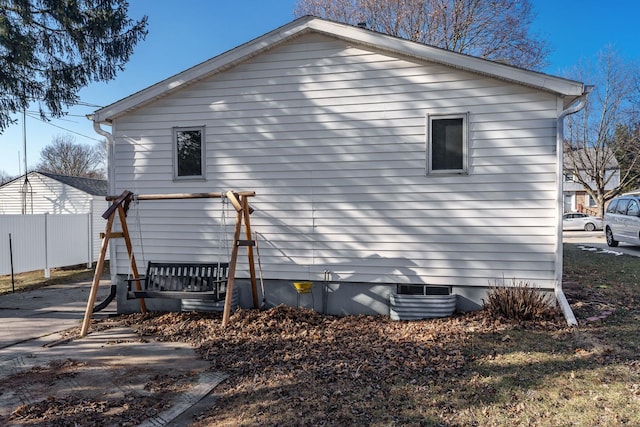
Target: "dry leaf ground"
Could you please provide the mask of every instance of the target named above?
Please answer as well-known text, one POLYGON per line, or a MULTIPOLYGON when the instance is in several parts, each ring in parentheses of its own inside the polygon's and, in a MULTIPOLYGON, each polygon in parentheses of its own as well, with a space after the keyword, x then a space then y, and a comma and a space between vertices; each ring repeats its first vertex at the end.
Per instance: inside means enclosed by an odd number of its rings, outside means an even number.
POLYGON ((142 335, 155 336, 162 340, 190 342, 213 369, 226 372, 231 376, 215 389, 216 403, 193 418, 193 426, 354 426, 606 426, 640 426, 640 311, 638 306, 640 266, 637 259, 581 252, 574 245, 565 246, 565 277, 567 295, 581 323, 578 328, 568 328, 563 318, 542 322, 516 323, 491 318, 483 311, 441 319, 396 323, 385 317, 360 316, 332 317, 309 310, 280 306, 265 311, 241 310, 234 313, 227 328, 222 328, 219 314, 182 313, 131 315, 103 321, 97 327, 132 325, 142 335))

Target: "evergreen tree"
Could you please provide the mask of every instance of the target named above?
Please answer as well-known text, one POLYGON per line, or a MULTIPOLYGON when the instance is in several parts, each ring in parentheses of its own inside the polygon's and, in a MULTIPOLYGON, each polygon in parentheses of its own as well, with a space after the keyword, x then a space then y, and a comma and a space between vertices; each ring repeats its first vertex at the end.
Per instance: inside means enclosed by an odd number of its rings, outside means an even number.
POLYGON ((63 116, 64 108, 78 103, 78 91, 91 82, 112 80, 128 61, 137 43, 145 38, 147 33, 147 16, 135 21, 127 17, 128 5, 127 0, 0 0, 0 133, 12 122, 11 115, 28 107, 31 102, 37 103, 42 118, 63 116))

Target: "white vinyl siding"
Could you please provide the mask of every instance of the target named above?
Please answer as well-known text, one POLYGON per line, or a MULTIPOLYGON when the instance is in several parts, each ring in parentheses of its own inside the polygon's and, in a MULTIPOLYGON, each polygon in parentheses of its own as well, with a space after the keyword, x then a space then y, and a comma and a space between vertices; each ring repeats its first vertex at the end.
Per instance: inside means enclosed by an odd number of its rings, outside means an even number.
MULTIPOLYGON (((92 196, 75 188, 40 174, 29 174, 27 189, 27 214, 47 214, 86 213, 90 211, 91 205, 90 201, 92 196)), ((0 187, 0 214, 21 214, 23 205, 24 176, 0 187)))
MULTIPOLYGON (((421 283, 485 287, 492 281, 511 277, 551 287, 555 269, 556 164, 555 143, 557 104, 556 95, 459 70, 354 46, 321 35, 304 35, 115 120, 113 130, 116 139, 114 179, 117 193, 127 189, 139 194, 217 191, 229 189, 256 191, 251 225, 259 234, 264 279, 321 280, 324 269, 333 271, 332 280, 379 283, 421 283), (433 111, 443 115, 468 112, 468 175, 425 176, 425 116, 433 111), (173 180, 172 128, 206 126, 206 182, 186 182, 173 180)), ((219 241, 220 200, 143 202, 130 214, 133 239, 148 260, 202 260, 228 256, 219 241), (141 223, 143 248, 138 245, 135 214, 141 223)), ((123 246, 118 242, 119 273, 126 274, 127 262, 123 246)), ((225 241, 230 239, 235 212, 230 210, 225 241)), ((237 274, 247 275, 243 256, 237 274)))
MULTIPOLYGON (((27 214, 91 214, 92 252, 94 261, 97 260, 101 245, 99 234, 105 230, 105 221, 101 216, 109 205, 103 196, 95 196, 51 178, 37 173, 28 174, 30 192, 27 198, 27 214)), ((0 187, 0 214, 23 214, 23 195, 24 177, 15 180, 0 187)))

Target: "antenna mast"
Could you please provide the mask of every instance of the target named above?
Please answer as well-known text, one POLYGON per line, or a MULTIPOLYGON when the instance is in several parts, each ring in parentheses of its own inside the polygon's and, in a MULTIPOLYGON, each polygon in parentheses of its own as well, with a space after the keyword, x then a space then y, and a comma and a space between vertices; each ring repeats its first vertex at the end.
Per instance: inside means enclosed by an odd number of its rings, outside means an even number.
POLYGON ((24 182, 22 188, 22 213, 24 214, 33 213, 33 202, 32 187, 28 179, 27 162, 27 155, 26 151, 27 149, 26 126, 26 108, 23 108, 23 138, 24 160, 24 182), (31 204, 28 203, 28 196, 32 196, 30 198, 31 204), (29 213, 28 208, 31 208, 29 213))

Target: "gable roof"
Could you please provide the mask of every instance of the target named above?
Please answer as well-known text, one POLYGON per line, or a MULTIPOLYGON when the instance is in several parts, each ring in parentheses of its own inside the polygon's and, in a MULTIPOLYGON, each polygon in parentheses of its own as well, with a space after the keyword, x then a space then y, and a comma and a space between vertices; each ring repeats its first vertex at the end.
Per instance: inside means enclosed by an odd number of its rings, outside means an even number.
POLYGON ((483 59, 387 35, 367 29, 306 15, 264 35, 199 64, 94 112, 91 118, 95 123, 109 122, 118 117, 194 83, 230 68, 248 59, 289 40, 312 32, 326 35, 352 43, 444 65, 551 92, 563 97, 565 108, 570 105, 585 92, 585 87, 582 83, 483 59))
POLYGON ((37 172, 38 173, 89 194, 97 196, 107 196, 108 188, 108 184, 106 180, 97 179, 82 177, 57 174, 41 171, 37 172))
MULTIPOLYGON (((26 176, 33 174, 39 174, 67 185, 94 196, 107 196, 108 192, 108 183, 106 180, 64 175, 41 171, 28 172, 30 173, 26 176)), ((25 175, 22 175, 1 185, 0 188, 18 180, 24 179, 25 175)))
MULTIPOLYGON (((584 165, 588 167, 597 159, 600 163, 604 157, 606 159, 605 170, 618 170, 620 167, 618 162, 613 152, 609 148, 605 148, 597 150, 592 147, 583 148, 571 150, 573 152, 568 154, 569 150, 565 145, 565 153, 563 157, 564 165, 565 170, 569 171, 574 169, 574 165, 579 166, 584 165)), ((578 168, 578 170, 584 170, 584 168, 578 168)))

